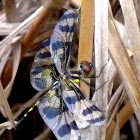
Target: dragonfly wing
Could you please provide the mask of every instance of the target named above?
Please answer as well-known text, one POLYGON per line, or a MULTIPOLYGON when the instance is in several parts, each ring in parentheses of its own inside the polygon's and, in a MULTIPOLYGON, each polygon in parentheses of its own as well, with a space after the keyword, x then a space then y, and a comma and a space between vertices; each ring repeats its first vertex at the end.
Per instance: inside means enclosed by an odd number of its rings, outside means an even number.
MULTIPOLYGON (((39 102, 38 109, 40 114, 46 124, 53 132, 58 140, 81 140, 81 136, 78 128, 73 118, 73 115, 67 108, 63 103, 63 102, 62 98, 59 97, 55 95, 55 97, 53 92, 51 92, 45 95, 40 99, 40 104, 39 102)), ((52 90, 55 92, 56 92, 56 90, 52 90)))
POLYGON ((74 114, 74 119, 77 125, 80 130, 83 129, 88 128, 86 127, 90 127, 91 124, 86 121, 82 121, 84 120, 82 119, 78 116, 74 114))
POLYGON ((105 122, 105 118, 103 114, 99 108, 97 107, 96 106, 93 102, 87 99, 86 98, 81 90, 75 85, 72 87, 70 87, 74 90, 64 90, 63 93, 63 99, 66 105, 70 111, 82 119, 86 121, 91 124, 98 126, 103 125, 105 122))
POLYGON ((53 84, 56 80, 55 76, 56 77, 57 77, 54 68, 55 70, 55 66, 53 61, 51 57, 50 51, 48 50, 50 50, 49 45, 50 47, 50 42, 51 41, 47 40, 43 42, 41 48, 37 53, 35 56, 33 65, 32 66, 30 74, 30 80, 32 85, 35 89, 39 91, 43 91, 49 89, 53 84))
POLYGON ((51 37, 50 44, 50 51, 56 67, 59 73, 64 73, 68 64, 70 55, 71 45, 72 40, 75 27, 75 23, 77 18, 77 13, 72 10, 69 10, 64 13, 59 21, 56 25, 54 29, 53 33, 51 37))

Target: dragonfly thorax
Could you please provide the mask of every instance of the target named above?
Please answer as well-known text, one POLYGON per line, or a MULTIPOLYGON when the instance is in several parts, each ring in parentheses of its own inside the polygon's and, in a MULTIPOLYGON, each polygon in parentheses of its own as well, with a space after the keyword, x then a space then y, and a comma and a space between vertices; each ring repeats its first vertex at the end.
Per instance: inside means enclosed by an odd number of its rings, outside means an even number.
POLYGON ((76 74, 74 74, 70 72, 65 72, 65 74, 60 74, 59 76, 59 80, 62 82, 63 81, 69 85, 71 81, 75 83, 79 83, 79 81, 80 81, 78 77, 80 77, 76 74))

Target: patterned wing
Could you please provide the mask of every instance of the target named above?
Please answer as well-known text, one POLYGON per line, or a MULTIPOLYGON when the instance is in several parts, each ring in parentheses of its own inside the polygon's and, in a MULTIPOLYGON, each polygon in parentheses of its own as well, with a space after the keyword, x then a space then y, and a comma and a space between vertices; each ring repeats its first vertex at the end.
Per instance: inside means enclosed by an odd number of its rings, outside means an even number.
POLYGON ((81 136, 79 130, 75 121, 73 118, 73 115, 68 109, 63 102, 62 97, 58 95, 57 94, 57 90, 50 90, 52 91, 42 97, 38 106, 38 108, 39 112, 47 126, 52 130, 58 140, 81 140, 81 136))
POLYGON ((77 86, 76 84, 72 83, 71 83, 70 87, 72 87, 68 90, 64 90, 62 96, 63 94, 63 99, 66 105, 70 111, 82 119, 86 121, 91 124, 98 126, 103 125, 105 122, 105 118, 103 114, 99 108, 97 108, 95 104, 91 101, 87 99, 86 98, 82 91, 77 86))
POLYGON ((58 72, 62 74, 62 73, 66 72, 66 68, 68 64, 70 55, 71 45, 73 35, 75 27, 75 23, 77 18, 77 13, 72 10, 67 10, 62 16, 60 20, 56 25, 54 29, 53 33, 51 37, 50 44, 50 51, 54 61, 54 63, 58 71, 58 72))
POLYGON ((39 91, 43 91, 49 89, 57 79, 57 76, 55 67, 49 51, 50 42, 51 41, 47 40, 43 42, 41 48, 37 53, 35 57, 33 65, 31 69, 30 76, 30 80, 32 85, 35 89, 39 91))

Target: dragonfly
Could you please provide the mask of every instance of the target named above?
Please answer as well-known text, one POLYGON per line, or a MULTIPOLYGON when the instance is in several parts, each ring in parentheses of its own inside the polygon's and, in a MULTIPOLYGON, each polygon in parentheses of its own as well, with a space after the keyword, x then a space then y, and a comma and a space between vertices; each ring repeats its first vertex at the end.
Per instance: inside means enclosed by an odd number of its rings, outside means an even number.
POLYGON ((49 90, 48 92, 39 99, 38 109, 40 114, 47 126, 51 129, 58 140, 81 140, 81 134, 80 129, 91 125, 100 126, 105 123, 105 118, 103 113, 95 104, 95 102, 88 100, 85 94, 78 85, 79 79, 83 79, 85 77, 83 73, 85 70, 84 65, 85 64, 81 63, 81 69, 83 69, 83 72, 74 73, 68 68, 69 64, 72 40, 77 21, 78 15, 76 11, 70 9, 64 13, 55 27, 52 35, 50 39, 43 42, 41 48, 37 53, 35 57, 33 65, 31 69, 30 76, 31 84, 36 90, 40 91, 44 91, 49 90))

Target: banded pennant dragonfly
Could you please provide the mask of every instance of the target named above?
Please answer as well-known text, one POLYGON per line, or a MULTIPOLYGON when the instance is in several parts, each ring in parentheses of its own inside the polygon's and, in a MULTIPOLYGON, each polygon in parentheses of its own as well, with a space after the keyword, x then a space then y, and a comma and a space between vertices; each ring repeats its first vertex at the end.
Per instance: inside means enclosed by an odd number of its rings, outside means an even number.
POLYGON ((70 71, 68 68, 70 56, 71 48, 71 44, 76 24, 76 21, 78 16, 76 11, 71 10, 67 10, 62 16, 60 20, 56 25, 50 40, 43 42, 42 48, 38 51, 35 57, 30 76, 32 85, 36 90, 41 91, 50 90, 46 94, 39 99, 38 109, 41 116, 46 124, 54 133, 58 140, 80 140, 81 136, 80 131, 81 127, 78 122, 81 122, 87 126, 91 125, 100 126, 104 124, 105 118, 101 110, 97 107, 96 107, 95 103, 87 99, 83 91, 81 90, 76 82, 79 79, 83 79, 83 77, 89 77, 85 74, 86 70, 91 71, 89 64, 84 65, 87 62, 81 63, 81 69, 83 69, 82 73, 79 72, 75 73, 70 71), (84 67, 87 65, 89 67, 84 67))

